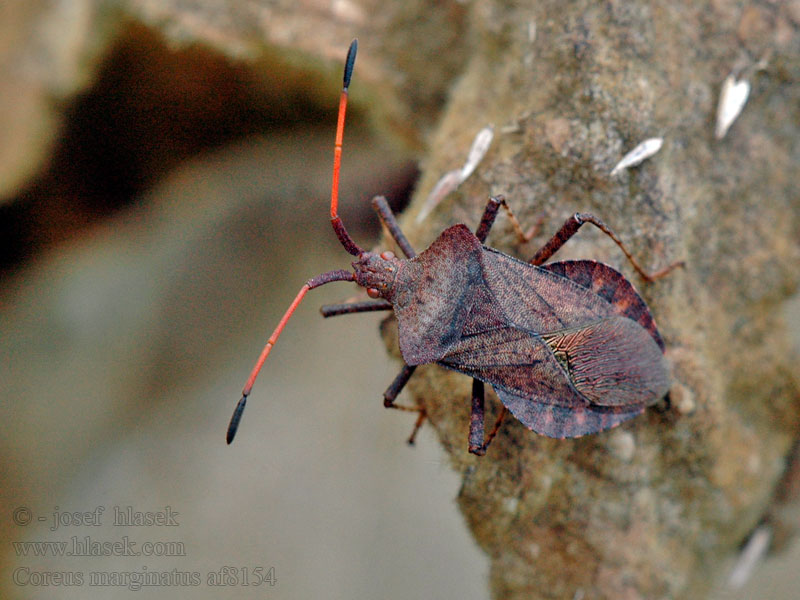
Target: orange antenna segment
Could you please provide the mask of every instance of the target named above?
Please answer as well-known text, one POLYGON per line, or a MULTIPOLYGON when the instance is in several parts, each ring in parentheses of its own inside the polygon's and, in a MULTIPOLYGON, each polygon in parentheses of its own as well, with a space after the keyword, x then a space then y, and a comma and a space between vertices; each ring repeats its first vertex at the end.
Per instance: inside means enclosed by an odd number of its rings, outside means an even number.
POLYGON ((354 281, 354 275, 347 270, 335 270, 318 275, 307 282, 300 290, 286 311, 268 340, 250 374, 242 392, 242 396, 235 409, 228 427, 226 439, 229 445, 233 440, 246 405, 247 398, 263 365, 286 325, 308 291, 325 284, 335 281, 354 281))
POLYGON ((333 174, 331 196, 331 222, 338 239, 348 253, 357 257, 365 252, 351 239, 338 214, 339 177, 341 161, 343 136, 348 95, 348 90, 355 62, 357 50, 357 40, 353 40, 349 48, 346 60, 343 81, 343 87, 340 99, 335 142, 333 174))
POLYGON ((342 91, 340 98, 338 117, 334 153, 333 177, 331 195, 331 219, 338 218, 338 202, 339 176, 341 161, 343 137, 346 109, 348 98, 347 88, 342 91))
MULTIPOLYGON (((242 396, 235 409, 229 424, 226 438, 228 445, 232 442, 237 431, 250 393, 257 377, 271 351, 289 320, 309 290, 334 281, 355 281, 354 273, 344 270, 337 270, 324 273, 313 278, 304 285, 286 311, 264 347, 243 389, 242 396)), ((338 194, 343 135, 348 94, 348 89, 355 62, 358 41, 354 39, 349 48, 345 64, 342 93, 340 99, 334 154, 334 161, 331 197, 331 223, 340 242, 351 255, 359 256, 365 252, 351 239, 338 215, 338 194)))

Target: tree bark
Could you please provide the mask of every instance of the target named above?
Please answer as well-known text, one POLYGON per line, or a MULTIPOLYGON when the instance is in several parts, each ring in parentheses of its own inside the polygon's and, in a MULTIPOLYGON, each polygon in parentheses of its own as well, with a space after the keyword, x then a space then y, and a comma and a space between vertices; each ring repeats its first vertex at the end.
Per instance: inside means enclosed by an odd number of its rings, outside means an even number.
POLYGON ((768 511, 798 432, 798 377, 780 306, 797 287, 800 271, 798 165, 798 66, 798 29, 786 6, 684 2, 667 6, 640 2, 539 2, 534 5, 480 2, 470 6, 469 56, 434 132, 416 197, 403 226, 417 248, 424 248, 445 226, 462 221, 474 228, 489 194, 504 194, 524 225, 545 217, 543 229, 531 243, 519 247, 507 221, 500 220, 487 243, 513 255, 529 258, 573 211, 591 211, 606 221, 650 270, 684 259, 686 267, 653 284, 643 283, 607 237, 582 230, 557 257, 592 258, 619 268, 641 290, 659 325, 673 369, 672 403, 611 431, 570 441, 538 437, 511 418, 482 459, 466 454, 470 379, 433 366, 421 368, 410 384, 417 401, 425 407, 454 468, 464 475, 458 502, 477 541, 491 557, 491 585, 495 598, 697 598, 706 594, 723 564, 768 511), (414 218, 439 177, 462 164, 474 134, 489 123, 495 126, 494 144, 475 174, 419 225, 414 218), (724 140, 714 139, 714 118, 720 85, 731 70, 752 83, 750 100, 724 140), (642 164, 612 178, 609 173, 622 155, 648 137, 664 137, 663 150, 642 164), (752 68, 762 58, 768 62, 763 72, 752 68))

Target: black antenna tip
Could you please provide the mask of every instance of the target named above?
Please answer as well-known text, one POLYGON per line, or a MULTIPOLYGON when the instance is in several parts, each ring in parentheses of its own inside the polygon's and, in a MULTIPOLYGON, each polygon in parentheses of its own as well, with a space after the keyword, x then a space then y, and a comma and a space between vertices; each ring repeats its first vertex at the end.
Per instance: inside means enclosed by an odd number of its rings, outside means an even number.
POLYGON ((243 395, 237 404, 230 421, 226 437, 227 444, 231 444, 235 436, 246 405, 247 396, 243 395))
POLYGON ((343 87, 346 91, 349 86, 355 62, 358 45, 357 39, 355 39, 351 42, 346 59, 343 82, 343 87))

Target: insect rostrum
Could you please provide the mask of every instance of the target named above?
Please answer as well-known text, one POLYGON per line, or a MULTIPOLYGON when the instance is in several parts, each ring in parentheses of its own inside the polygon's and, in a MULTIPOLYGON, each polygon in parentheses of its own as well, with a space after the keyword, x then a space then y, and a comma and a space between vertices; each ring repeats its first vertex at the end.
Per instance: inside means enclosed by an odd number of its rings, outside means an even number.
POLYGON ((324 316, 393 309, 398 321, 400 351, 406 364, 384 394, 384 406, 420 412, 410 442, 426 416, 423 408, 408 409, 393 402, 419 364, 434 363, 473 377, 472 411, 469 430, 469 452, 483 455, 508 410, 529 429, 552 438, 575 437, 608 429, 637 415, 668 393, 669 377, 663 342, 648 308, 630 282, 610 266, 590 260, 566 261, 544 264, 584 223, 592 223, 613 239, 644 278, 650 281, 669 272, 678 262, 650 276, 640 267, 616 235, 598 218, 584 212, 573 215, 527 264, 483 244, 501 206, 507 211, 514 224, 518 225, 503 197, 491 197, 475 234, 462 224, 448 228, 424 251, 417 256, 382 196, 372 200, 379 217, 406 256, 404 260, 389 252, 376 253, 362 250, 348 234, 338 214, 338 181, 347 93, 357 48, 355 40, 348 53, 336 137, 331 205, 331 225, 344 248, 355 257, 351 271, 335 270, 310 279, 301 289, 273 333, 252 372, 229 425, 227 440, 232 441, 256 376, 291 315, 309 290, 334 281, 353 281, 366 289, 371 301, 323 307, 324 316), (484 382, 492 385, 504 406, 491 432, 484 437, 484 382))

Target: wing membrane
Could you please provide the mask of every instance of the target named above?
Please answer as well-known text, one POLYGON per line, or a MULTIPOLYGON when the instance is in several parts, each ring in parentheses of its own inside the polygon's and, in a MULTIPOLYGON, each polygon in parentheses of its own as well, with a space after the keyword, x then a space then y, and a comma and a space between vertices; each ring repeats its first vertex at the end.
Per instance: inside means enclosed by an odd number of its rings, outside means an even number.
POLYGON ((565 367, 575 388, 592 403, 604 406, 618 406, 651 403, 664 396, 669 388, 669 380, 665 360, 659 346, 647 331, 629 318, 616 316, 582 327, 544 335, 544 339, 565 367))
POLYGON ((664 348, 664 343, 658 331, 654 320, 647 306, 632 284, 619 272, 607 265, 591 260, 568 260, 541 265, 541 269, 560 275, 595 293, 607 301, 616 314, 627 317, 636 322, 648 331, 663 352, 664 348))
POLYGON ((510 327, 505 327, 462 338, 450 348, 447 355, 438 362, 444 366, 472 376, 521 397, 535 399, 544 403, 565 406, 580 406, 588 404, 588 400, 579 394, 570 381, 568 376, 549 348, 537 334, 510 327))

